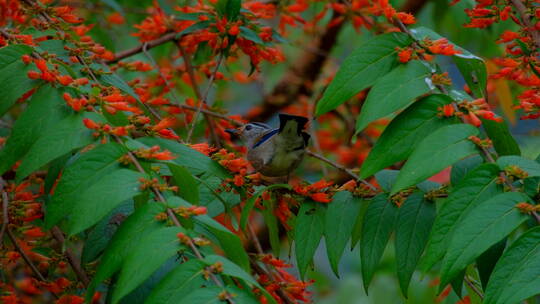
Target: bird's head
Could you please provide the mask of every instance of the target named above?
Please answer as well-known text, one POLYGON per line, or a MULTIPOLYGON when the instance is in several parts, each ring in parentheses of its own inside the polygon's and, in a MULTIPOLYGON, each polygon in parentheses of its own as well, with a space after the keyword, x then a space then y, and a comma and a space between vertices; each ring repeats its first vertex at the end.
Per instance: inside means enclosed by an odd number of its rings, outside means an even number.
POLYGON ((234 129, 230 129, 224 130, 233 136, 236 136, 243 140, 248 146, 256 141, 267 132, 272 128, 264 123, 255 122, 251 122, 253 123, 248 123, 243 125, 238 128, 234 129))

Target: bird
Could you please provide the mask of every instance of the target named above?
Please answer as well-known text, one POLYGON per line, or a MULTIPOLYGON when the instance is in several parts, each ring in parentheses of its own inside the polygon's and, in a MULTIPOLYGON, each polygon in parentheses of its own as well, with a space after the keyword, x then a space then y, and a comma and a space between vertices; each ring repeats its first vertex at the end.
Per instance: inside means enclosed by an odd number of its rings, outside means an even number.
POLYGON ((226 131, 241 138, 247 148, 247 158, 257 172, 269 177, 278 177, 289 176, 291 172, 299 166, 306 152, 306 147, 308 146, 310 135, 303 130, 309 120, 305 117, 287 114, 279 114, 279 128, 273 128, 265 123, 255 122, 247 123, 236 129, 227 129, 226 131))

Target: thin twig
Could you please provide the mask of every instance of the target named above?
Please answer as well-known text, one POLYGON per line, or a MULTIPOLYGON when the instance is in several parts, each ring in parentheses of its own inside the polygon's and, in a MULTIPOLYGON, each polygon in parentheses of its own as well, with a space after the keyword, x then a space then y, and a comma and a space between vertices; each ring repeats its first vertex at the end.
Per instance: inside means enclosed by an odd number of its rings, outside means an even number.
MULTIPOLYGON (((260 275, 264 275, 268 277, 272 278, 272 274, 271 274, 262 267, 252 258, 250 258, 250 263, 255 272, 259 274, 260 275)), ((292 300, 291 300, 287 294, 280 288, 279 287, 276 291, 277 293, 284 302, 284 303, 289 304, 293 304, 296 302, 292 300)))
MULTIPOLYGON (((187 140, 188 144, 191 140, 192 135, 195 128, 198 117, 201 112, 202 108, 206 103, 207 98, 214 81, 216 75, 223 59, 224 57, 223 53, 221 53, 219 57, 215 68, 209 79, 209 81, 206 89, 202 96, 201 100, 199 101, 199 105, 197 111, 194 116, 193 119, 192 125, 188 132, 187 140)), ((193 86, 197 85, 194 83, 192 83, 193 86)), ((212 129, 212 126, 209 127, 212 129)))
POLYGON ((464 280, 469 287, 483 300, 484 297, 482 293, 478 288, 471 280, 467 275, 466 277, 465 275, 464 280))
POLYGON ((307 154, 310 156, 320 160, 334 167, 339 170, 343 171, 356 180, 359 181, 369 187, 372 191, 377 191, 377 188, 366 180, 362 179, 351 170, 328 159, 327 158, 312 151, 307 150, 307 154))
MULTIPOLYGON (((128 57, 135 55, 142 52, 145 44, 141 44, 133 48, 120 52, 115 55, 114 59, 107 61, 106 60, 106 64, 112 64, 117 62, 128 57)), ((177 33, 173 32, 165 34, 159 38, 149 41, 145 43, 148 49, 158 46, 167 42, 175 40, 177 33)))
MULTIPOLYGON (((242 122, 229 117, 223 114, 215 112, 205 109, 200 109, 201 113, 203 113, 229 122, 234 125, 239 126, 243 125, 243 123, 242 122)), ((198 107, 193 106, 182 104, 177 106, 181 107, 181 108, 193 111, 196 111, 200 108, 198 107)))
MULTIPOLYGON (((81 281, 86 288, 89 285, 90 281, 88 277, 84 271, 81 267, 81 262, 72 251, 72 250, 66 247, 65 254, 69 263, 80 281, 81 281)), ((62 231, 55 225, 51 230, 53 237, 62 245, 66 242, 62 231)))

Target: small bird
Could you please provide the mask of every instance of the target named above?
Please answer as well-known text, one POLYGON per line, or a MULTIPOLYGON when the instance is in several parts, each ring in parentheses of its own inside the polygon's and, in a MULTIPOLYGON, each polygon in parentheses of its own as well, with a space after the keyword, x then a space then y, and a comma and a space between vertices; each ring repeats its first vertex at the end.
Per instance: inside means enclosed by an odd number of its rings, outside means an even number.
POLYGON ((308 120, 306 117, 284 114, 279 114, 280 123, 279 128, 275 129, 266 124, 257 122, 248 123, 237 129, 230 129, 226 130, 228 133, 239 136, 244 142, 248 149, 247 158, 255 169, 263 175, 270 177, 277 177, 288 176, 293 170, 297 168, 304 156, 310 135, 303 130, 308 120))

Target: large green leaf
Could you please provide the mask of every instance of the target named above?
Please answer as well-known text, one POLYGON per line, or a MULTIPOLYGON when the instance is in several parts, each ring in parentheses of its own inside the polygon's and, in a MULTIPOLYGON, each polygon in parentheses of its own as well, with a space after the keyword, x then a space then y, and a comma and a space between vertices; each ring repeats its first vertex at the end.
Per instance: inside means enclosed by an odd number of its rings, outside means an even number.
POLYGON ((70 115, 57 123, 50 131, 37 139, 23 159, 17 171, 17 180, 21 180, 33 172, 56 158, 61 156, 73 150, 90 144, 94 139, 92 135, 92 131, 86 128, 82 121, 83 115, 70 115))
MULTIPOLYGON (((193 216, 195 222, 200 230, 202 234, 218 243, 226 254, 228 258, 241 267, 246 271, 250 271, 249 259, 247 254, 239 237, 222 225, 207 215, 193 216)), ((188 207, 192 205, 178 197, 172 197, 168 199, 168 204, 174 207, 180 206, 184 206, 188 207)))
POLYGON ((370 200, 363 199, 359 202, 361 206, 360 210, 355 220, 355 221, 352 232, 351 233, 351 250, 354 248, 361 238, 362 230, 363 223, 365 214, 367 211, 369 204, 370 200))
MULTIPOLYGON (((27 77, 27 72, 32 69, 36 69, 34 64, 25 65, 21 58, 23 55, 32 53, 32 48, 26 45, 9 45, 0 49, 0 93, 0 116, 3 116, 22 95, 36 86, 38 82, 27 77)), ((58 100, 58 102, 62 102, 62 100, 58 100)))
POLYGON ((156 203, 149 203, 140 207, 123 222, 109 243, 101 259, 96 274, 88 288, 86 294, 86 300, 89 301, 93 295, 95 289, 100 283, 109 278, 120 269, 122 264, 125 259, 139 243, 146 235, 163 227, 163 223, 156 220, 155 216, 159 213, 164 211, 164 207, 156 203))
POLYGON ((194 171, 191 173, 197 173, 197 174, 205 172, 210 173, 221 178, 228 178, 232 176, 220 165, 215 161, 198 151, 193 149, 186 145, 181 144, 177 142, 160 138, 147 137, 138 139, 139 142, 145 144, 143 145, 152 146, 157 145, 164 149, 166 149, 179 156, 172 161, 194 171))
POLYGON ((510 132, 507 123, 504 121, 498 122, 491 120, 481 119, 483 127, 486 132, 488 137, 492 140, 493 146, 498 154, 501 156, 508 155, 522 155, 518 144, 510 132))
POLYGON ((124 201, 132 198, 140 192, 140 184, 139 179, 144 176, 141 173, 127 169, 119 169, 104 176, 86 189, 82 189, 72 198, 76 201, 73 207, 74 212, 68 215, 66 222, 62 223, 61 227, 63 227, 65 232, 71 235, 76 234, 93 225, 124 201))
POLYGON ((235 21, 240 13, 241 5, 241 0, 219 0, 216 5, 216 8, 219 14, 226 17, 228 21, 235 21))
MULTIPOLYGON (((477 56, 449 41, 449 43, 455 46, 455 49, 461 51, 461 54, 457 54, 452 57, 458 68, 463 76, 464 79, 473 93, 479 98, 484 97, 487 81, 487 70, 483 59, 477 56)), ((418 27, 410 31, 416 39, 421 40, 428 38, 435 40, 442 38, 442 36, 428 28, 422 27, 418 27)))
POLYGON ((81 263, 84 264, 92 262, 98 258, 103 252, 107 246, 108 243, 112 238, 117 230, 120 223, 124 219, 134 211, 133 204, 131 201, 127 201, 116 208, 100 221, 87 235, 81 256, 81 263))
POLYGON ((178 186, 178 192, 180 196, 187 201, 195 205, 199 204, 199 186, 196 180, 188 170, 184 167, 178 165, 174 163, 168 163, 167 165, 173 176, 174 185, 178 186))
POLYGON ((443 126, 457 122, 457 118, 442 118, 437 115, 440 111, 437 109, 452 102, 451 98, 445 95, 441 95, 437 94, 428 96, 418 101, 401 113, 388 125, 371 150, 368 156, 362 165, 360 173, 361 178, 367 178, 382 169, 399 161, 405 160, 409 156, 420 141, 432 132, 443 126))
POLYGON ((62 90, 48 85, 42 87, 30 98, 28 107, 17 119, 3 149, 0 152, 0 175, 7 170, 18 160, 24 157, 28 151, 41 135, 49 133, 57 122, 60 121, 68 115, 69 111, 62 100, 61 93, 62 90))
POLYGON ((304 201, 300 207, 294 226, 295 253, 300 276, 303 278, 319 244, 324 232, 325 214, 325 209, 322 204, 311 201, 304 201))
POLYGON ((398 64, 396 47, 403 47, 409 45, 412 41, 406 34, 400 33, 390 33, 378 36, 362 45, 362 46, 352 52, 343 62, 341 67, 325 92, 321 99, 317 104, 316 115, 321 115, 334 109, 356 94, 372 85, 381 77, 390 71, 398 64))
POLYGON ((493 245, 503 239, 523 222, 527 220, 529 216, 521 212, 515 207, 518 203, 530 201, 528 197, 522 193, 513 192, 509 193, 503 193, 479 204, 467 214, 455 229, 448 248, 448 252, 442 262, 441 273, 441 286, 445 286, 449 282, 470 263, 474 261, 477 257, 493 245))
POLYGON ((171 257, 175 255, 183 247, 184 247, 176 235, 180 232, 186 232, 182 227, 164 227, 147 234, 145 237, 140 239, 138 243, 127 256, 124 262, 117 282, 112 293, 111 303, 117 303, 122 298, 146 280, 156 270, 171 257))
POLYGON ((399 66, 376 82, 372 89, 370 90, 356 123, 356 132, 360 132, 371 122, 389 115, 408 106, 418 97, 428 92, 432 89, 431 78, 431 70, 428 65, 420 61, 415 60, 403 65, 399 66))
POLYGON ((180 304, 222 304, 225 302, 220 299, 220 295, 224 290, 224 288, 216 286, 208 286, 210 287, 203 288, 193 289, 188 292, 175 300, 173 303, 180 304))
POLYGON ((62 219, 73 213, 73 208, 77 202, 77 199, 83 190, 88 188, 98 181, 112 172, 119 170, 122 167, 118 161, 127 151, 121 146, 115 143, 109 143, 100 145, 93 149, 82 154, 81 157, 67 167, 64 171, 61 178, 56 187, 50 202, 46 205, 45 224, 49 228, 55 225, 62 219))
POLYGON ((492 272, 498 261, 502 255, 505 249, 507 240, 503 238, 503 240, 495 244, 479 256, 476 260, 476 264, 482 287, 485 290, 486 287, 492 272))
POLYGON ((532 160, 519 156, 502 156, 497 159, 497 163, 502 170, 506 169, 509 165, 510 166, 514 165, 527 172, 529 177, 540 176, 540 164, 536 161, 532 160))
POLYGON ((538 226, 529 230, 512 243, 505 251, 496 266, 486 289, 484 303, 487 304, 496 304, 494 303, 509 304, 518 303, 534 295, 540 293, 540 276, 538 275, 540 267, 540 228, 538 226))
POLYGON ((413 152, 406 163, 401 170, 395 183, 392 189, 392 194, 418 183, 426 179, 458 161, 466 157, 474 154, 478 152, 475 144, 467 138, 470 136, 478 134, 478 129, 468 124, 459 124, 455 125, 443 126, 423 139, 413 152))
POLYGON ((502 186, 497 183, 499 170, 495 164, 484 164, 470 172, 457 184, 439 210, 432 229, 425 255, 421 262, 423 270, 428 270, 436 263, 441 260, 448 250, 448 246, 452 236, 466 214, 480 203, 502 192, 502 186))
POLYGON ((431 202, 425 201, 423 192, 417 192, 410 195, 405 202, 400 208, 397 223, 395 242, 397 273, 402 293, 407 297, 409 284, 414 271, 426 245, 436 214, 435 205, 431 202))
POLYGON ((171 304, 175 303, 180 299, 193 290, 199 289, 208 284, 208 282, 203 275, 204 269, 206 265, 203 261, 195 259, 191 259, 179 265, 165 276, 152 291, 146 300, 144 304, 171 304))
POLYGON ((387 194, 379 194, 373 198, 368 207, 364 219, 360 244, 360 252, 363 283, 366 293, 368 288, 390 236, 394 229, 399 210, 393 203, 389 201, 387 194))
POLYGON ((356 220, 360 211, 362 200, 361 198, 355 197, 348 191, 340 191, 335 194, 327 209, 325 218, 324 231, 325 241, 329 262, 335 274, 339 276, 338 269, 339 261, 350 238, 356 220))
POLYGON ((476 168, 483 163, 483 158, 479 155, 474 155, 476 156, 469 157, 459 161, 453 165, 451 170, 450 179, 451 185, 455 186, 472 170, 476 168))

